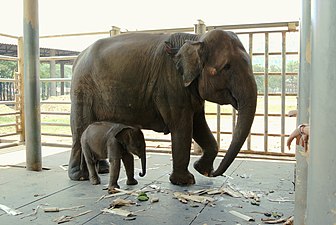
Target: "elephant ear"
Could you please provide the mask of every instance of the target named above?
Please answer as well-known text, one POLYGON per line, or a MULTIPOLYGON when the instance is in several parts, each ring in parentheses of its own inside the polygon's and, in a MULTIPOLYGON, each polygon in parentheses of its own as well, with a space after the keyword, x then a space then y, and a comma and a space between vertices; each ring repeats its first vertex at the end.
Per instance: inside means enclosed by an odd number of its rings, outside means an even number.
POLYGON ((116 127, 114 131, 115 131, 115 137, 118 141, 119 143, 124 144, 128 143, 130 139, 130 135, 128 134, 131 133, 127 131, 130 129, 131 129, 133 128, 128 126, 122 125, 118 125, 120 126, 116 127))
POLYGON ((184 86, 186 87, 190 85, 200 74, 201 70, 201 60, 200 53, 203 47, 203 42, 195 41, 186 41, 185 43, 179 50, 174 58, 178 72, 182 74, 183 78, 184 86))

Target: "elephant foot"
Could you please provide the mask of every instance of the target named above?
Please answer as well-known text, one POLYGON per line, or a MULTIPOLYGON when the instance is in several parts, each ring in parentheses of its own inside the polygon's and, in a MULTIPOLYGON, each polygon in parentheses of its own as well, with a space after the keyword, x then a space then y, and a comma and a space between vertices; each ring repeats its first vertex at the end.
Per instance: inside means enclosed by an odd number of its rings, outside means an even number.
POLYGON ((138 181, 136 179, 132 178, 131 179, 127 179, 127 180, 126 184, 129 185, 137 185, 138 183, 138 181))
POLYGON ((101 181, 99 177, 97 176, 93 176, 91 177, 90 178, 90 183, 93 185, 97 185, 101 183, 101 181))
POLYGON ((117 193, 120 191, 116 190, 116 188, 120 188, 121 187, 117 184, 114 184, 108 187, 108 193, 111 194, 117 193))
POLYGON ((193 165, 196 171, 197 171, 201 174, 205 176, 210 177, 214 169, 213 168, 213 164, 204 160, 202 158, 198 160, 193 164, 193 165))
POLYGON ((98 163, 98 173, 101 174, 109 173, 109 162, 106 160, 99 160, 98 163))
POLYGON ((87 170, 83 171, 85 170, 80 170, 79 167, 77 167, 75 168, 70 169, 69 167, 68 174, 69 178, 72 180, 76 181, 80 181, 89 180, 89 174, 87 170))
POLYGON ((174 170, 170 176, 170 182, 175 185, 190 185, 195 184, 195 179, 193 175, 188 171, 184 172, 178 171, 174 172, 174 170))

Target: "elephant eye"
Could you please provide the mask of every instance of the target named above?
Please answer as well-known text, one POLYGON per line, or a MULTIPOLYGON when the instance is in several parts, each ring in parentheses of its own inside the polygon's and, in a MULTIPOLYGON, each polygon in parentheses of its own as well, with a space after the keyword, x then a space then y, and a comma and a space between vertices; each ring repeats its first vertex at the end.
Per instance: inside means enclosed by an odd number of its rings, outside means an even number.
POLYGON ((231 67, 230 63, 227 63, 223 68, 223 70, 229 70, 231 67))

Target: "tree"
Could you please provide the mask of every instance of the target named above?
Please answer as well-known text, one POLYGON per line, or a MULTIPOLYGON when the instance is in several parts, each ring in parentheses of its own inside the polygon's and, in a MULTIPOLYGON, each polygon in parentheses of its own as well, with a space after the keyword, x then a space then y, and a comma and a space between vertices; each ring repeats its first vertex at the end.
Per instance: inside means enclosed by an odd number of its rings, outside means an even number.
POLYGON ((16 70, 17 72, 17 62, 11 61, 0 61, 0 77, 3 78, 14 78, 14 74, 16 70))
MULTIPOLYGON (((269 75, 268 80, 268 86, 269 92, 277 93, 281 92, 282 86, 282 76, 278 75, 269 75)), ((285 79, 286 83, 286 92, 290 92, 293 93, 297 92, 297 86, 298 76, 296 75, 287 75, 285 79)), ((286 72, 291 72, 298 73, 299 69, 299 62, 297 61, 289 61, 286 65, 286 72)), ((264 75, 256 75, 255 77, 259 93, 264 93, 265 89, 264 88, 264 75)), ((265 69, 263 65, 259 64, 254 64, 253 67, 253 71, 256 73, 260 72, 264 73, 265 69)), ((273 64, 269 66, 269 72, 281 72, 281 65, 273 64)))
MULTIPOLYGON (((17 72, 17 62, 11 61, 0 61, 0 77, 3 78, 14 78, 14 74, 16 70, 17 72)), ((0 82, 0 100, 5 101, 5 100, 10 101, 14 100, 14 91, 15 93, 14 87, 14 83, 12 82, 0 82)))
MULTIPOLYGON (((256 75, 255 77, 257 85, 257 88, 259 93, 263 93, 264 91, 264 76, 262 75, 256 75)), ((259 64, 254 64, 253 67, 253 72, 264 72, 265 70, 263 66, 259 64)))

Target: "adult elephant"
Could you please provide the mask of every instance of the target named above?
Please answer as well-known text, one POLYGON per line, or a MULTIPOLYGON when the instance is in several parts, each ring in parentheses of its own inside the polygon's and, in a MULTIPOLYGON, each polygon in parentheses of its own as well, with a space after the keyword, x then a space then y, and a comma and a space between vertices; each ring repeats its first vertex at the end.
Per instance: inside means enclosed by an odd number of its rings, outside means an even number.
POLYGON ((81 160, 81 151, 80 138, 82 133, 88 125, 94 121, 109 121, 171 134, 172 144, 173 170, 170 176, 170 181, 174 184, 195 184, 195 178, 188 170, 192 137, 199 144, 203 151, 203 155, 193 166, 198 172, 206 176, 217 176, 223 174, 236 157, 249 133, 254 117, 256 107, 257 89, 249 57, 242 44, 234 33, 221 30, 212 30, 201 36, 181 33, 173 34, 160 34, 130 33, 99 40, 82 52, 78 57, 73 67, 73 73, 71 93, 71 123, 73 142, 69 165, 69 177, 74 180, 87 179, 87 170, 81 160), (227 153, 216 170, 213 169, 213 162, 218 152, 217 144, 205 119, 204 102, 206 100, 220 104, 231 104, 238 112, 238 117, 231 144, 227 153))

